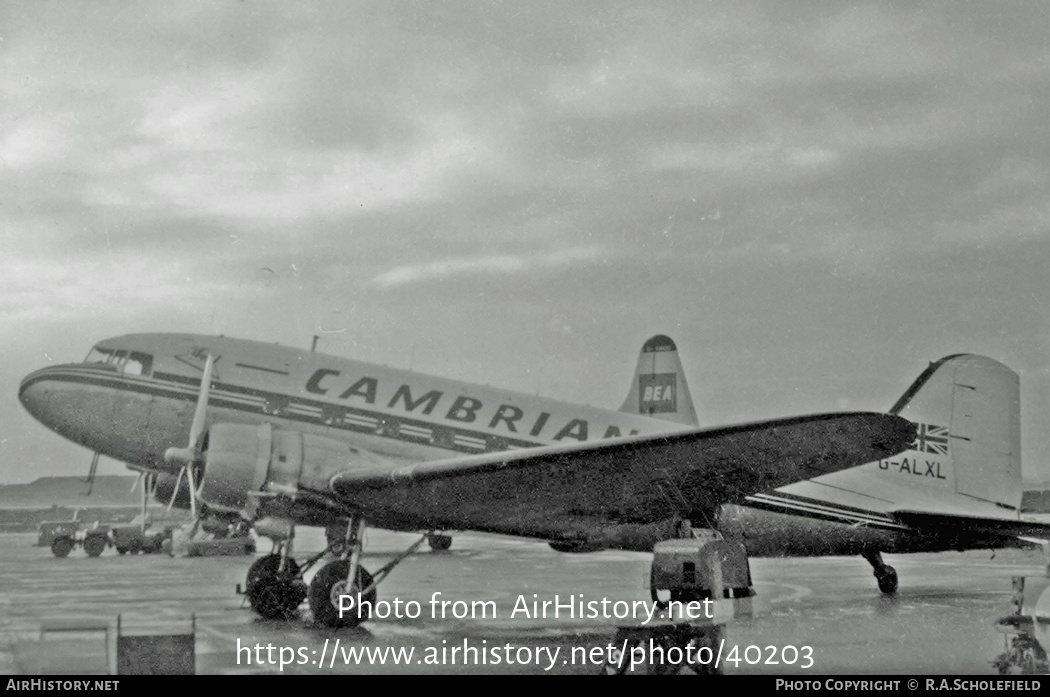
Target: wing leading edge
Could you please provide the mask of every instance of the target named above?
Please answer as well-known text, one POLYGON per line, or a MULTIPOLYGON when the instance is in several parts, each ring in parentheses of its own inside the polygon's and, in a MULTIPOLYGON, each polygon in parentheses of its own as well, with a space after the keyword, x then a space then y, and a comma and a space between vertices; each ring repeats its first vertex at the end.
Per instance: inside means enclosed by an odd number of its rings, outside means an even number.
POLYGON ((329 484, 334 495, 381 527, 475 530, 549 539, 593 539, 608 536, 610 528, 649 526, 677 517, 710 522, 721 503, 742 502, 745 496, 896 454, 906 449, 915 437, 915 425, 900 417, 870 412, 817 415, 662 435, 496 453, 418 464, 401 468, 346 471, 334 476, 329 484))

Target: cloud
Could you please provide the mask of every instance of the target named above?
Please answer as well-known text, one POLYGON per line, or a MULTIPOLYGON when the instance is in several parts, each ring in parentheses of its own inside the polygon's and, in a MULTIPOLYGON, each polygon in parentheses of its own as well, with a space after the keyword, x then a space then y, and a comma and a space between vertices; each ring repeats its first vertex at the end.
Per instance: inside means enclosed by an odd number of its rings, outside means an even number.
MULTIPOLYGON (((293 4, 259 1, 164 6, 18 2, 5 3, 0 81, 0 314, 9 337, 29 337, 66 322, 72 335, 173 328, 226 331, 305 345, 319 328, 346 328, 347 344, 381 358, 425 335, 436 348, 466 336, 486 345, 493 377, 532 333, 549 343, 519 356, 584 354, 616 333, 625 341, 681 326, 681 342, 710 347, 711 363, 798 377, 796 385, 824 384, 794 362, 779 366, 776 351, 867 351, 880 359, 930 346, 930 359, 964 346, 1015 347, 1031 371, 1046 364, 1028 327, 1001 310, 1015 296, 1018 314, 1045 294, 1044 252, 1050 194, 1046 11, 1037 5, 862 3, 555 3, 385 2, 293 4), (918 298, 952 330, 924 331, 906 313, 918 298)), ((776 403, 728 384, 725 393, 743 417, 754 400, 775 411, 776 403)), ((451 373, 471 369, 449 358, 451 373)))
POLYGON ((547 253, 490 255, 473 257, 450 258, 445 260, 397 267, 372 278, 366 285, 382 289, 390 289, 431 282, 453 280, 472 277, 503 278, 528 274, 547 273, 581 264, 590 264, 610 256, 609 251, 596 246, 586 246, 565 249, 547 253))

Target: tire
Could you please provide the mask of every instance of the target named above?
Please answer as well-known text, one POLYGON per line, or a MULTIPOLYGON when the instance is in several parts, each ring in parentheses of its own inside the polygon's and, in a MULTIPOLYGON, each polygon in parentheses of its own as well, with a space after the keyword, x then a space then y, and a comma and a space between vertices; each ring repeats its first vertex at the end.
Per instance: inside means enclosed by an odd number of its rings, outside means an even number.
POLYGON ((428 544, 433 551, 447 551, 451 546, 453 540, 451 536, 447 535, 430 535, 428 538, 428 544))
POLYGON ((889 595, 896 594, 898 587, 898 579, 897 574, 894 568, 890 566, 884 566, 880 573, 876 574, 877 584, 880 591, 885 594, 889 595))
POLYGON ((119 555, 124 555, 128 552, 127 548, 123 547, 116 547, 116 551, 117 551, 119 555))
POLYGON ((86 537, 83 542, 83 546, 85 551, 89 557, 96 557, 100 556, 107 546, 107 539, 101 535, 91 535, 86 537))
POLYGON ((358 590, 372 586, 373 578, 369 572, 359 565, 356 581, 350 591, 346 590, 346 578, 349 571, 349 560, 339 560, 329 563, 317 572, 310 584, 308 598, 315 621, 329 627, 353 627, 371 618, 371 609, 375 604, 377 597, 377 589, 373 587, 361 600, 370 604, 363 613, 353 610, 344 613, 340 616, 338 602, 335 598, 339 595, 350 595, 356 597, 358 590))
POLYGON ((289 559, 289 567, 284 575, 279 575, 281 556, 274 553, 256 560, 249 569, 246 579, 246 594, 253 610, 265 619, 287 619, 306 598, 306 589, 301 580, 297 578, 300 569, 294 559, 289 559))
POLYGON ((70 537, 61 536, 54 539, 51 545, 51 550, 55 557, 60 558, 65 558, 72 550, 74 546, 74 542, 70 537))
POLYGON ((131 554, 138 554, 142 549, 142 543, 141 539, 137 537, 133 537, 128 544, 128 549, 131 554))
POLYGON ((277 571, 280 565, 280 555, 275 554, 271 554, 255 560, 248 570, 246 577, 246 592, 250 592, 255 583, 263 578, 276 576, 277 571))

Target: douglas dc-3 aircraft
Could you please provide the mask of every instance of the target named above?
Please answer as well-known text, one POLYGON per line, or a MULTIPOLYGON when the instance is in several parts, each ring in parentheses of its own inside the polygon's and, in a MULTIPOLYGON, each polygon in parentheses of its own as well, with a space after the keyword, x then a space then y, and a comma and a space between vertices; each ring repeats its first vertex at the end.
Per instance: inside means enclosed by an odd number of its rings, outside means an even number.
POLYGON ((208 515, 245 520, 274 541, 274 551, 251 565, 245 588, 253 609, 266 617, 286 617, 308 596, 315 619, 332 627, 358 624, 356 613, 339 613, 340 594, 376 599, 375 587, 391 568, 426 539, 438 550, 452 543, 442 530, 472 530, 545 539, 558 552, 584 552, 610 548, 650 551, 657 541, 690 536, 693 523, 742 541, 750 555, 862 555, 872 564, 881 591, 895 593, 898 577, 880 553, 1013 546, 1034 527, 1019 520, 1020 478, 1018 375, 994 360, 974 355, 952 355, 930 365, 887 414, 848 413, 805 416, 700 430, 675 344, 664 335, 644 343, 627 399, 619 411, 574 405, 256 341, 188 334, 132 334, 99 342, 82 363, 46 367, 23 379, 19 400, 39 421, 68 439, 158 477, 158 499, 186 489, 191 505, 208 515), (359 564, 365 520, 381 528, 428 533, 373 577, 359 564), (327 527, 329 562, 306 584, 302 575, 322 554, 300 566, 291 554, 296 524, 327 527))

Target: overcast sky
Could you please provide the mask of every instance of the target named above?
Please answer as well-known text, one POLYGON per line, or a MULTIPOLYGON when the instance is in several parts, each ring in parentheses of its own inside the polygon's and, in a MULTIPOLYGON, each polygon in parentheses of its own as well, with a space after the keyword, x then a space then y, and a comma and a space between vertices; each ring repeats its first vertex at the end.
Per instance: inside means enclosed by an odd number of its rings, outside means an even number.
MULTIPOLYGON (((317 333, 322 351, 615 409, 625 397, 640 344, 653 332, 676 339, 702 422, 710 425, 840 409, 887 410, 930 361, 958 351, 987 354, 1021 373, 1025 477, 1050 479, 1050 143, 1050 7, 1046 2, 568 2, 55 2, 7 0, 0 5, 0 385, 0 481, 23 482, 41 475, 86 474, 91 454, 37 424, 16 400, 20 378, 46 364, 81 360, 96 340, 133 331, 182 331, 224 334, 308 348, 317 333)), ((106 461, 105 474, 126 471, 106 461)))

